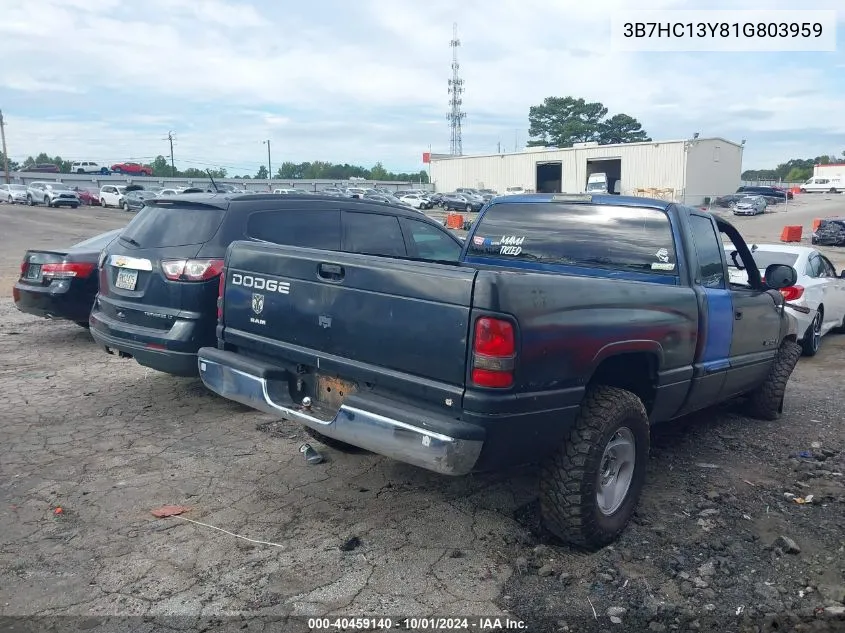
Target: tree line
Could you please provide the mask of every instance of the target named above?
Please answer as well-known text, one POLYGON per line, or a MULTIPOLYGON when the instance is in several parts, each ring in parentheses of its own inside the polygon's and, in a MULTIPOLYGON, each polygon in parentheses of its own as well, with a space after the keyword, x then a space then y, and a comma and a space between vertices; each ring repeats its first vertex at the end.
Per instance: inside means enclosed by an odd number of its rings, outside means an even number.
MULTIPOLYGON (((353 177, 382 181, 428 182, 428 173, 424 170, 411 173, 395 173, 388 171, 380 161, 369 169, 361 166, 320 161, 296 163, 287 161, 283 163, 272 177, 284 180, 309 179, 348 180, 353 177)), ((173 170, 169 162, 162 154, 149 163, 141 163, 151 168, 154 177, 208 178, 208 173, 205 169, 193 168, 173 170)), ((72 161, 63 159, 59 156, 51 157, 43 152, 34 157, 30 156, 21 163, 9 160, 9 171, 25 170, 37 164, 56 164, 62 173, 70 173, 72 161)), ((263 164, 255 174, 240 174, 229 176, 227 168, 208 169, 214 179, 232 178, 241 180, 256 179, 268 180, 268 168, 263 164)), ((0 170, 4 169, 4 156, 0 151, 0 170)))
POLYGON ((746 170, 741 175, 742 179, 748 181, 780 181, 793 183, 806 181, 813 176, 813 169, 815 165, 823 165, 841 162, 845 162, 845 150, 840 157, 829 155, 822 155, 814 158, 798 159, 791 159, 778 165, 772 169, 746 170))
POLYGON ((575 143, 596 142, 602 145, 641 142, 648 142, 652 140, 636 119, 626 114, 621 113, 608 117, 609 109, 599 102, 587 102, 584 98, 565 97, 546 97, 542 104, 529 107, 529 134, 531 138, 528 142, 527 146, 551 146, 561 148, 571 148, 575 143))

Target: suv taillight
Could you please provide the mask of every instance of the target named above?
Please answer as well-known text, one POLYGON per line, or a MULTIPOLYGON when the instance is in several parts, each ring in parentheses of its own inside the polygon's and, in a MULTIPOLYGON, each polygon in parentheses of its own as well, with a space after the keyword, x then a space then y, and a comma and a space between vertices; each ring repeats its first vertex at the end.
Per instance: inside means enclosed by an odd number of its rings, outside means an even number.
POLYGON ((224 259, 189 259, 187 260, 162 260, 161 265, 163 273, 168 280, 177 281, 206 281, 218 276, 223 271, 224 259))
POLYGON ((478 386, 496 388, 506 388, 512 386, 516 352, 514 330, 513 326, 510 321, 489 317, 481 317, 476 321, 474 334, 471 375, 472 382, 478 386))
POLYGON ((218 288, 217 309, 217 317, 218 321, 221 321, 223 316, 223 300, 225 289, 225 270, 220 273, 218 288))

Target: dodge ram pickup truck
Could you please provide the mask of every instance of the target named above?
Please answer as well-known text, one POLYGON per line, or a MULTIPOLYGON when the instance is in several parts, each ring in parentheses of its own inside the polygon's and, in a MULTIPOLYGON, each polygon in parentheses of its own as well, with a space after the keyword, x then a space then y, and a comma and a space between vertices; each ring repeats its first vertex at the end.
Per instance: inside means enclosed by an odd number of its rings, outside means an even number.
POLYGON ((458 475, 541 459, 540 496, 544 525, 559 537, 589 550, 608 544, 624 530, 636 506, 644 482, 651 426, 742 395, 749 416, 774 420, 781 414, 786 384, 801 353, 793 319, 785 312, 783 290, 796 282, 795 269, 773 264, 761 276, 745 243, 732 225, 705 212, 666 201, 610 195, 539 194, 494 198, 472 226, 458 262, 438 263, 237 241, 228 250, 220 286, 218 345, 198 350, 199 373, 205 385, 222 396, 303 424, 330 446, 362 448, 444 474, 458 475), (722 235, 730 241, 749 272, 749 285, 731 286, 722 235))

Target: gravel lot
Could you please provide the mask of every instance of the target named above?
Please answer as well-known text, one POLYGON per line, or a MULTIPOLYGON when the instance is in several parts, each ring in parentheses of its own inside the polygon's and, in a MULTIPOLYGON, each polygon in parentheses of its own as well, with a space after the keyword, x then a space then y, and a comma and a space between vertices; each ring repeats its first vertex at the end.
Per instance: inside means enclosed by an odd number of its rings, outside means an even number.
MULTIPOLYGON (((215 397, 197 380, 171 377, 104 354, 78 325, 40 320, 17 312, 9 297, 24 249, 39 246, 64 246, 127 222, 124 212, 94 208, 71 210, 0 205, 0 375, 0 616, 83 616, 86 630, 100 631, 116 622, 97 619, 106 616, 186 616, 157 622, 178 629, 199 629, 196 618, 283 615, 509 615, 526 621, 529 631, 845 631, 845 405, 840 396, 845 335, 828 335, 815 359, 801 359, 788 388, 784 417, 776 422, 752 421, 726 406, 656 429, 647 486, 635 521, 615 546, 590 555, 557 544, 538 528, 533 467, 450 480, 369 454, 345 455, 314 443, 328 461, 309 467, 298 450, 306 435, 296 426, 215 397), (184 518, 155 519, 149 511, 166 503, 189 506, 184 518), (784 495, 813 496, 810 504, 795 503, 784 495)), ((796 201, 788 210, 736 221, 750 241, 776 241, 784 224, 803 224, 807 236, 812 218, 845 214, 845 196, 812 196, 796 201)), ((845 258, 835 249, 825 250, 836 265, 845 265, 845 258)), ((138 618, 121 622, 150 630, 154 624, 138 618)), ((306 630, 304 621, 269 630, 306 630)), ((218 619, 203 630, 215 630, 233 623, 218 619)))

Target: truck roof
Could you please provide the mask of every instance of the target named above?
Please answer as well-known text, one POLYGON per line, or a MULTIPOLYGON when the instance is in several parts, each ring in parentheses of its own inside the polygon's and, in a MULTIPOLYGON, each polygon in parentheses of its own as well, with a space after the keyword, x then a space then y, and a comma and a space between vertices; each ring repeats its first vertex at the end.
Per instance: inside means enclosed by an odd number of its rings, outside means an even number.
POLYGON ((666 210, 674 203, 665 200, 634 196, 626 196, 611 194, 589 194, 544 193, 540 194, 530 194, 495 197, 493 203, 501 204, 545 203, 564 200, 555 200, 555 196, 575 196, 585 201, 588 196, 593 204, 633 207, 652 208, 666 210))

